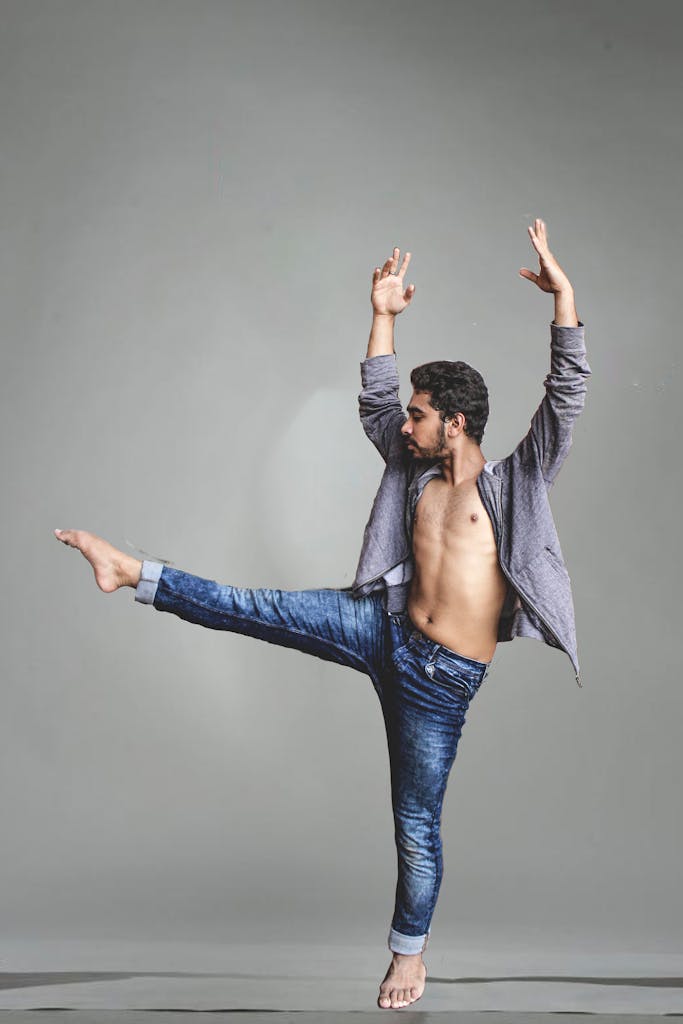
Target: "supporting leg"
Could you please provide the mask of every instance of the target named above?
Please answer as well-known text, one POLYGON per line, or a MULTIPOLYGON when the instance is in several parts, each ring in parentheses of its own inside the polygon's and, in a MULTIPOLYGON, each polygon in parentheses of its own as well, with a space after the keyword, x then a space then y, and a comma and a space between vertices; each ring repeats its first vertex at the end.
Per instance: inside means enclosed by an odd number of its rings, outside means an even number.
POLYGON ((388 729, 398 874, 394 910, 388 942, 394 956, 380 993, 379 1005, 384 1008, 404 1006, 416 1001, 424 989, 426 971, 421 955, 426 946, 443 875, 443 864, 440 822, 445 791, 470 701, 486 674, 487 665, 457 655, 417 634, 406 646, 395 654, 391 705, 389 709, 388 729))

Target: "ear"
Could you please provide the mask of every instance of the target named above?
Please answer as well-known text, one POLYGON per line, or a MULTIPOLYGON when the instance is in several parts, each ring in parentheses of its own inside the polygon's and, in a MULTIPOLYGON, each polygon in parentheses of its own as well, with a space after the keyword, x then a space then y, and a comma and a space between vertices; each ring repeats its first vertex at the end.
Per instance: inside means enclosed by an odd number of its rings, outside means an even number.
POLYGON ((466 422, 466 418, 462 412, 458 412, 448 420, 448 432, 450 436, 454 436, 460 430, 464 431, 464 427, 466 422))

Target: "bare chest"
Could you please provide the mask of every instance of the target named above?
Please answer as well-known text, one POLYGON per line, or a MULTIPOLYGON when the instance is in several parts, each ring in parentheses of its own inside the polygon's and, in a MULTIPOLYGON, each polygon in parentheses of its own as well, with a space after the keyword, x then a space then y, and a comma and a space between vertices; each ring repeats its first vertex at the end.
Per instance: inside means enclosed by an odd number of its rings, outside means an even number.
POLYGON ((484 550, 495 550, 495 537, 490 519, 482 502, 475 481, 467 481, 453 488, 439 477, 428 481, 417 504, 414 525, 415 541, 421 539, 446 542, 450 544, 462 542, 484 550))

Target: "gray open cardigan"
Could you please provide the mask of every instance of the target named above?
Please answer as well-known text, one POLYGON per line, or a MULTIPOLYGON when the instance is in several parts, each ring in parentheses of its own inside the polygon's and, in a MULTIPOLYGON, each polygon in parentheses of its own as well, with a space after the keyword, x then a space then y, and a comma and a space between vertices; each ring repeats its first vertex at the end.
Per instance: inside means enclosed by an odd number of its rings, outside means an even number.
MULTIPOLYGON (((531 421, 529 432, 506 459, 486 462, 477 479, 478 492, 493 525, 501 568, 508 581, 508 590, 499 622, 498 641, 507 641, 519 636, 533 637, 566 652, 572 663, 577 684, 581 687, 572 592, 548 498, 549 491, 571 446, 573 425, 584 404, 590 370, 586 357, 583 322, 577 327, 558 326, 552 322, 550 371, 544 380, 545 394, 531 421)), ((387 463, 366 527, 358 566, 352 590, 359 597, 384 587, 388 612, 405 611, 409 583, 386 585, 385 574, 412 559, 412 525, 417 502, 427 481, 441 472, 439 464, 419 462, 407 453, 399 431, 406 419, 398 396, 399 382, 395 354, 371 357, 361 362, 362 391, 359 397, 360 418, 366 433, 387 463)))

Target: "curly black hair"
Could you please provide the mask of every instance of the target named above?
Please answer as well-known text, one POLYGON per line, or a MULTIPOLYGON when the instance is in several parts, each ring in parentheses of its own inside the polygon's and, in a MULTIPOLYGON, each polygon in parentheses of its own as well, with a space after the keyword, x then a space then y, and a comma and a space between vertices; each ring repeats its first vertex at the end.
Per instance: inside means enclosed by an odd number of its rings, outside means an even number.
POLYGON ((468 364, 462 361, 438 360, 421 365, 412 370, 410 380, 415 390, 430 393, 430 405, 441 413, 441 419, 445 421, 459 412, 463 413, 466 420, 464 432, 478 444, 482 441, 489 413, 488 390, 480 373, 468 364))

